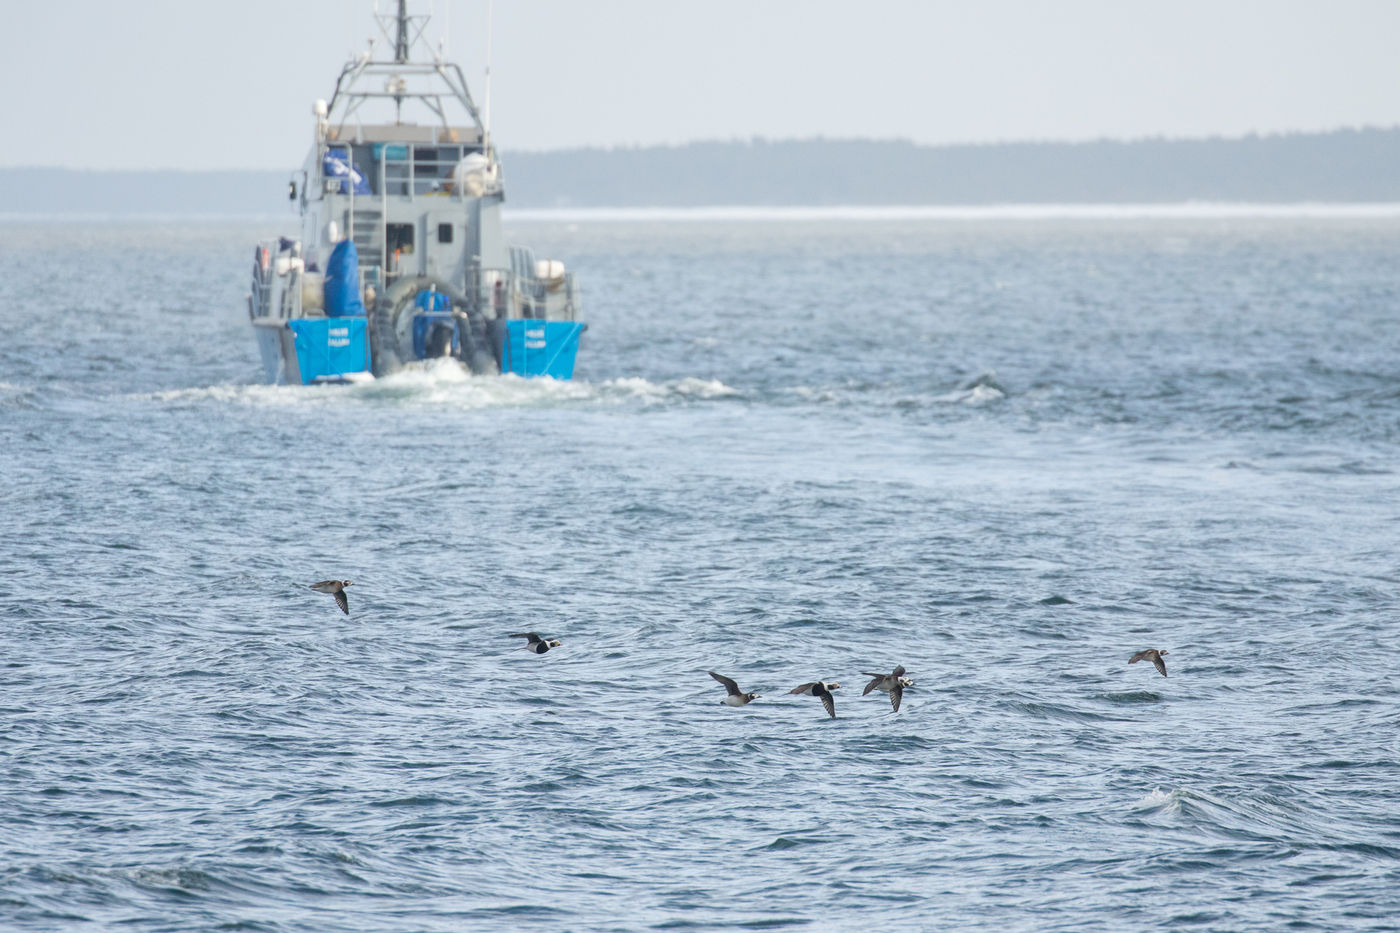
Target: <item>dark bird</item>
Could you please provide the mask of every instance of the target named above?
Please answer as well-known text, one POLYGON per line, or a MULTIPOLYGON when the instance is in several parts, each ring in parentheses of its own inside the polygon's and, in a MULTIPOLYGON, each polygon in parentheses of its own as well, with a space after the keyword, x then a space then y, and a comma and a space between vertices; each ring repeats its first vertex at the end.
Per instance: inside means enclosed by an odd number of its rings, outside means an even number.
POLYGON ((543 654, 552 648, 560 647, 563 643, 556 639, 544 640, 537 633, 532 632, 528 633, 513 633, 509 637, 518 637, 528 639, 528 643, 521 648, 537 654, 543 654))
POLYGON ((1140 660, 1146 659, 1151 660, 1157 670, 1162 676, 1167 677, 1166 665, 1162 658, 1169 653, 1165 650, 1151 649, 1145 649, 1134 654, 1130 659, 1129 664, 1135 663, 1140 660))
POLYGON ((724 686, 728 694, 721 702, 722 704, 735 707, 747 704, 760 696, 756 693, 742 693, 735 681, 711 671, 709 675, 724 686))
POLYGON ((349 615, 348 599, 344 589, 354 584, 349 580, 325 580, 310 585, 310 588, 316 591, 333 595, 337 604, 344 614, 349 615))
POLYGON ((862 696, 868 695, 872 690, 879 690, 888 693, 892 707, 895 712, 899 710, 904 688, 912 687, 914 683, 911 679, 905 676, 905 667, 898 666, 889 674, 881 674, 863 671, 864 675, 872 678, 863 691, 862 696))
POLYGON ((826 683, 819 681, 800 685, 788 692, 792 694, 796 694, 816 696, 820 698, 827 712, 831 718, 835 718, 833 691, 840 688, 840 684, 835 682, 826 683))

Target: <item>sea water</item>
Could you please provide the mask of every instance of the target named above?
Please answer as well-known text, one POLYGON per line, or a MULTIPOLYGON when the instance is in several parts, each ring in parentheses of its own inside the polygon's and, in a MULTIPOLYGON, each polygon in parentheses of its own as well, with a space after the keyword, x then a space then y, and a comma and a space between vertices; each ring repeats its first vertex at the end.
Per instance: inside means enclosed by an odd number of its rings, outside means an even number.
POLYGON ((328 931, 733 929, 1400 929, 1400 326, 1400 215, 1184 212, 515 217, 508 232, 579 273, 589 326, 572 383, 472 377, 445 363, 350 387, 265 387, 244 304, 253 243, 277 221, 7 219, 0 238, 0 929, 328 931), (898 664, 916 681, 897 712, 864 682, 898 664), (838 680, 835 721, 794 685, 838 680), (351 578, 349 617, 308 583, 351 578), (735 710, 709 670, 763 696, 735 710), (517 649, 526 630, 564 642, 542 657, 517 649), (1131 654, 1166 648, 1167 678, 1131 654))

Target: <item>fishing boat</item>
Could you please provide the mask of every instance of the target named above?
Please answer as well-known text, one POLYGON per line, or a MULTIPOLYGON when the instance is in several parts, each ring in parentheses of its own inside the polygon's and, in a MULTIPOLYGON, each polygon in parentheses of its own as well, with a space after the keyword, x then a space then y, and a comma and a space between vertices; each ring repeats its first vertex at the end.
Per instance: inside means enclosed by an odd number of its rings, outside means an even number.
POLYGON ((503 173, 489 130, 489 63, 484 117, 474 101, 460 67, 425 45, 426 15, 408 15, 407 0, 398 0, 396 13, 375 16, 393 55, 376 57, 375 44, 343 67, 330 98, 314 102, 315 134, 305 164, 290 178, 288 194, 300 211, 300 234, 263 240, 256 245, 248 307, 267 381, 277 384, 344 382, 388 375, 419 362, 451 357, 476 374, 510 373, 527 377, 572 378, 583 324, 578 320, 580 297, 573 275, 557 258, 539 258, 527 247, 509 244, 503 233, 501 211, 505 195, 503 173))

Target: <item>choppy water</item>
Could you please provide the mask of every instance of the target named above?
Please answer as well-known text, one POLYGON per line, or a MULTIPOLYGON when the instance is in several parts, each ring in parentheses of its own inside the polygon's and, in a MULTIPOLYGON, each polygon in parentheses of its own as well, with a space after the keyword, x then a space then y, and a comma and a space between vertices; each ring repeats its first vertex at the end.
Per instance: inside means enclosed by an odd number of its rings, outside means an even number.
POLYGON ((0 233, 0 927, 8 929, 391 931, 486 929, 1396 929, 1400 915, 1400 678, 1396 662, 1400 480, 1400 218, 949 219, 515 222, 518 239, 568 260, 587 286, 589 330, 574 384, 470 379, 444 368, 350 388, 264 388, 242 305, 249 244, 275 224, 4 222, 0 233), (858 674, 900 663, 919 681, 896 715, 858 674), (835 721, 789 687, 817 678, 841 680, 835 721), (330 576, 353 578, 350 618, 304 584, 330 576), (747 708, 724 708, 711 669, 765 695, 747 708), (536 658, 503 636, 527 628, 562 638, 564 648, 536 658), (1146 646, 1168 648, 1169 679, 1126 658, 1146 646))

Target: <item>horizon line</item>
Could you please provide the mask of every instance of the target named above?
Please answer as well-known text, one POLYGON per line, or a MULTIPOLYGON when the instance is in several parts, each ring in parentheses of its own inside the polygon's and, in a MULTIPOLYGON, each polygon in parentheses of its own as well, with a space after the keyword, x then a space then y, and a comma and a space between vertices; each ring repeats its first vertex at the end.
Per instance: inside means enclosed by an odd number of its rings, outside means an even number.
MULTIPOLYGON (((811 222, 837 220, 860 222, 927 220, 935 221, 1148 220, 1295 219, 1299 220, 1400 219, 1400 202, 1253 202, 1187 201, 1150 203, 1033 203, 976 205, 836 206, 787 206, 757 207, 740 205, 695 207, 503 208, 505 221, 570 223, 687 222, 811 222)), ((285 214, 272 212, 41 212, 0 210, 0 222, 140 222, 221 220, 250 222, 287 219, 285 214)))
MULTIPOLYGON (((1321 137, 1348 134, 1400 132, 1400 123, 1390 124, 1339 125, 1329 129, 1249 131, 1233 135, 1227 134, 1173 136, 1161 134, 1125 137, 1031 138, 933 143, 918 142, 909 137, 841 136, 814 135, 810 136, 768 137, 760 135, 701 138, 680 142, 581 144, 543 149, 501 147, 503 156, 538 156, 584 152, 601 153, 627 153, 675 150, 706 146, 745 146, 825 143, 842 144, 857 143, 906 146, 917 149, 942 150, 1014 147, 1068 147, 1110 144, 1125 146, 1168 143, 1230 143, 1254 141, 1277 141, 1300 137, 1321 137)), ((190 168, 186 166, 127 168, 91 167, 66 164, 0 164, 0 171, 65 171, 98 174, 134 173, 176 173, 188 175, 222 173, 288 172, 294 169, 276 168, 234 167, 190 168)))

